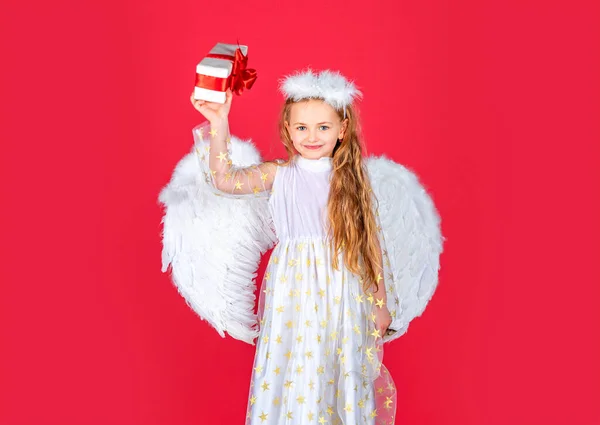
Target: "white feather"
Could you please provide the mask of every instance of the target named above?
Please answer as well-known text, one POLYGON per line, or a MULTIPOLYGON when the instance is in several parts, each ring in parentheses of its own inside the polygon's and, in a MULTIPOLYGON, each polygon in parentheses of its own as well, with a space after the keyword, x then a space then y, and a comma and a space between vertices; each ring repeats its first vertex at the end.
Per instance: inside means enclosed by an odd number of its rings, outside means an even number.
POLYGON ((299 71, 282 79, 280 83, 280 90, 286 98, 290 98, 296 101, 307 99, 322 99, 336 109, 340 110, 351 104, 355 97, 361 97, 362 93, 357 89, 353 82, 349 81, 337 71, 328 70, 324 70, 319 73, 314 72, 309 68, 304 71, 299 71))
POLYGON ((416 317, 421 315, 432 296, 438 284, 439 258, 443 250, 443 238, 440 227, 440 218, 432 200, 414 173, 403 166, 383 157, 367 157, 366 164, 374 194, 378 202, 378 222, 382 228, 383 238, 381 249, 386 252, 388 262, 384 257, 384 281, 386 288, 388 310, 396 315, 389 327, 397 332, 384 337, 384 342, 389 342, 406 333, 410 322, 416 317))
MULTIPOLYGON (((258 333, 257 317, 254 313, 257 269, 262 254, 272 247, 276 240, 266 198, 246 197, 224 194, 216 195, 205 180, 195 153, 192 151, 177 164, 170 182, 160 193, 159 200, 165 207, 163 234, 162 271, 166 272, 170 264, 174 284, 192 309, 215 328, 223 338, 225 332, 235 338, 252 344, 258 333)), ((261 159, 257 149, 249 142, 243 142, 232 136, 232 160, 235 165, 244 166, 259 163, 261 159)))

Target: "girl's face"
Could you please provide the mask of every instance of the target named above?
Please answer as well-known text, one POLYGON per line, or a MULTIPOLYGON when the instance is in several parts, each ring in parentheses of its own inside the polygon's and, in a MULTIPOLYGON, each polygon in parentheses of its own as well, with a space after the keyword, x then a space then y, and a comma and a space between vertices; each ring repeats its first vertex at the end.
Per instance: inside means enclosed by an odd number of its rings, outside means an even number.
POLYGON ((331 157, 338 139, 342 139, 347 126, 347 119, 341 121, 333 107, 323 101, 314 99, 299 102, 292 105, 290 111, 290 120, 284 123, 289 133, 294 146, 298 153, 304 157, 310 159, 318 159, 325 156, 331 157))

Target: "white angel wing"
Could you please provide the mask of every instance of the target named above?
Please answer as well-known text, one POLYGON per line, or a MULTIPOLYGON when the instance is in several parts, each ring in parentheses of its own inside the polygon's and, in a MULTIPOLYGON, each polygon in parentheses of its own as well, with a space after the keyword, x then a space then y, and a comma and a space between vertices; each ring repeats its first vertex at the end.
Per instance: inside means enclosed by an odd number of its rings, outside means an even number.
MULTIPOLYGON (((170 182, 160 193, 159 200, 164 206, 163 231, 162 272, 166 272, 171 264, 172 279, 179 292, 194 311, 213 326, 223 338, 226 332, 233 337, 253 345, 258 333, 257 317, 254 313, 257 270, 262 254, 274 246, 276 238, 268 207, 268 196, 264 194, 234 195, 217 191, 210 182, 210 175, 205 162, 199 160, 195 150, 203 149, 209 144, 197 136, 198 127, 194 128, 195 148, 177 164, 170 182)), ((232 136, 231 141, 231 162, 237 166, 247 166, 261 163, 260 154, 250 141, 243 142, 232 136)))
POLYGON ((399 164, 382 156, 367 158, 366 163, 373 191, 378 203, 376 218, 381 229, 380 236, 380 243, 383 254, 384 278, 387 295, 387 305, 393 319, 389 329, 397 331, 384 336, 383 341, 388 343, 406 333, 410 322, 416 317, 421 315, 436 289, 438 281, 439 258, 443 250, 443 238, 440 228, 440 218, 432 200, 414 173, 399 164))

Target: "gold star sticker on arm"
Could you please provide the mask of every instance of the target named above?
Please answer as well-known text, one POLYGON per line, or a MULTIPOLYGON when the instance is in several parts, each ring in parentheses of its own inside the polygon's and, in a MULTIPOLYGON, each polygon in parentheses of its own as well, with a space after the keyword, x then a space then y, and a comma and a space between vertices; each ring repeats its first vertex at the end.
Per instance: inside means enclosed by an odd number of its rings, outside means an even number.
POLYGON ((240 190, 242 189, 243 183, 242 184, 239 180, 237 181, 236 181, 235 185, 235 189, 240 190))
POLYGON ((210 129, 212 130, 208 133, 213 137, 215 137, 218 133, 219 132, 215 129, 210 129))
POLYGON ((377 299, 376 305, 380 308, 382 308, 384 304, 384 300, 382 297, 381 299, 377 299))
POLYGON ((267 180, 268 174, 269 173, 261 173, 261 179, 263 182, 267 180))

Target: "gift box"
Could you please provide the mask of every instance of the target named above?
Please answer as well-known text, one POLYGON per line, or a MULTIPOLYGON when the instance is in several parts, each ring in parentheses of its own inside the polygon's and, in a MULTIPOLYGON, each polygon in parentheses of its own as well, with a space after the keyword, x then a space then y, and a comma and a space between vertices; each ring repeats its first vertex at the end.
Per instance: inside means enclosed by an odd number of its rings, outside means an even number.
POLYGON ((198 100, 205 100, 210 102, 225 103, 226 99, 226 90, 229 88, 238 95, 242 93, 244 89, 250 89, 256 79, 256 70, 247 68, 248 55, 247 57, 248 47, 243 45, 233 44, 218 43, 211 50, 207 56, 203 58, 196 68, 196 82, 194 92, 194 98, 198 100))

